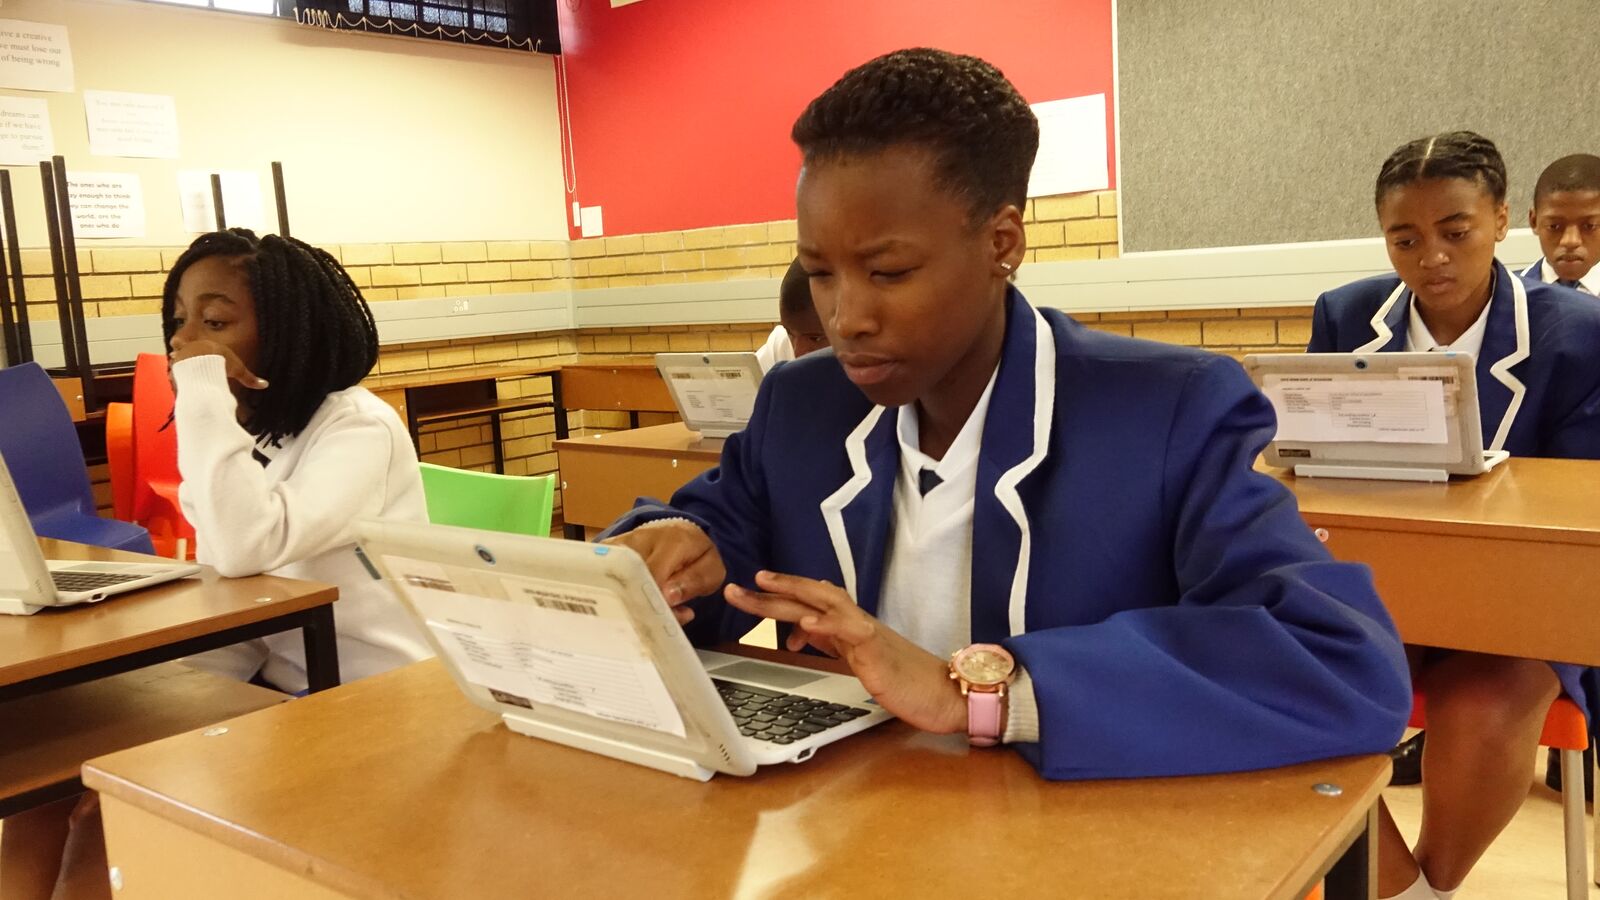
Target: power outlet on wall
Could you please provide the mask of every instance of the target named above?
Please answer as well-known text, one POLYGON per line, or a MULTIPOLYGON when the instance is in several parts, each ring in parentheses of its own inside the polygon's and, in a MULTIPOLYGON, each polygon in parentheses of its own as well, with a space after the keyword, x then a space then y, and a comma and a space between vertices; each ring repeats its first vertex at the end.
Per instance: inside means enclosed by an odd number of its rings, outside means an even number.
POLYGON ((451 312, 454 314, 463 314, 469 312, 469 301, 464 298, 458 298, 452 301, 451 312))

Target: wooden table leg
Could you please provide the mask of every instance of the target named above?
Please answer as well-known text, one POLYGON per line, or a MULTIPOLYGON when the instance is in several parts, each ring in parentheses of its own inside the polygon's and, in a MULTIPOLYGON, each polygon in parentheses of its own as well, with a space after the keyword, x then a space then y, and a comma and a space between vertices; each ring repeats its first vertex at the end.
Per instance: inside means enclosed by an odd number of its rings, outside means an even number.
POLYGON ((340 676, 333 607, 331 603, 308 610, 306 622, 302 627, 309 692, 315 692, 339 686, 340 676))
POLYGON ((1365 824, 1350 846, 1331 868, 1325 878, 1325 900, 1372 900, 1376 897, 1377 875, 1377 856, 1376 837, 1378 829, 1378 808, 1376 801, 1367 813, 1365 824))

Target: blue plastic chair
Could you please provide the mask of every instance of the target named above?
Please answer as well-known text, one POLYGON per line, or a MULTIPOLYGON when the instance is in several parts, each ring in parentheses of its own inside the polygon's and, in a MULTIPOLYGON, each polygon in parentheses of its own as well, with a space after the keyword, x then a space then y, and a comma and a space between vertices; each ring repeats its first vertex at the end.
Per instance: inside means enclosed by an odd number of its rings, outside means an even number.
POLYGON ((147 529, 133 524, 99 517, 77 435, 69 411, 46 372, 36 362, 0 369, 0 451, 37 535, 133 552, 154 553, 147 529))

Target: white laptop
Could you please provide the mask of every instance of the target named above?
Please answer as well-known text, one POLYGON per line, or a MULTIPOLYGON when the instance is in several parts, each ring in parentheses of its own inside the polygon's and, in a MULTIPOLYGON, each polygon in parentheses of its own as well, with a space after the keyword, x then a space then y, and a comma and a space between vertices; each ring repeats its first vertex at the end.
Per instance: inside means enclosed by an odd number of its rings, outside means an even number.
POLYGON ((714 352, 710 353, 657 353, 655 363, 686 426, 706 438, 724 438, 743 430, 750 418, 763 372, 755 352, 714 352))
POLYGON ((44 559, 33 529, 4 462, 0 457, 0 614, 28 615, 47 607, 97 602, 113 595, 144 588, 198 573, 201 569, 193 564, 168 562, 163 563, 103 562, 44 559))
POLYGON ((499 714, 512 731, 702 781, 718 772, 748 776, 760 765, 805 761, 822 746, 890 719, 855 678, 692 648, 639 555, 624 547, 422 524, 368 520, 356 524, 359 552, 386 577, 420 624, 462 692, 477 705, 499 714))
POLYGON ((1242 363, 1258 387, 1267 395, 1277 414, 1278 432, 1264 454, 1269 464, 1294 470, 1297 475, 1395 480, 1446 481, 1450 475, 1477 476, 1507 459, 1505 450, 1484 450, 1472 354, 1444 352, 1274 354, 1246 356, 1242 363))

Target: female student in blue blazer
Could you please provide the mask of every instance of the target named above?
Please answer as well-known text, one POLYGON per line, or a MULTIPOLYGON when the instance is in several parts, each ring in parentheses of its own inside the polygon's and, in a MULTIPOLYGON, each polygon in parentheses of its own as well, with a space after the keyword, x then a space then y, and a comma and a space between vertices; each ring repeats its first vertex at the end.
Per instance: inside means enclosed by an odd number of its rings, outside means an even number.
MULTIPOLYGON (((1493 255, 1508 226, 1505 164, 1492 142, 1472 132, 1453 132, 1413 141, 1397 149, 1382 166, 1376 189, 1377 212, 1395 274, 1367 278, 1322 295, 1315 308, 1309 352, 1453 350, 1474 353, 1481 420, 1489 449, 1505 449, 1515 456, 1600 459, 1600 305, 1564 288, 1529 283, 1508 271, 1493 255)), ((1380 896, 1448 897, 1519 808, 1532 775, 1538 739, 1548 706, 1562 690, 1582 705, 1581 668, 1473 653, 1413 652, 1414 675, 1428 696, 1429 730, 1423 761, 1424 814, 1414 855, 1384 811, 1380 849, 1380 896)))
POLYGON ((877 58, 851 71, 810 104, 792 131, 805 159, 797 191, 799 250, 832 349, 779 365, 764 379, 749 427, 727 441, 719 466, 678 491, 669 505, 644 501, 609 530, 607 538, 639 550, 696 641, 734 638, 771 616, 792 650, 805 645, 842 656, 884 707, 915 727, 1013 746, 1050 779, 1216 773, 1387 749, 1402 730, 1410 689, 1399 641, 1363 567, 1334 562, 1301 520, 1291 493, 1251 465, 1274 431, 1273 411, 1235 362, 1215 355, 1090 331, 1055 310, 1035 310, 1008 281, 1026 255, 1022 209, 1039 133, 1030 107, 996 69, 977 58, 913 49, 877 58), (983 678, 950 662, 953 650, 985 661, 983 678), (974 697, 1010 680, 1003 710, 974 697))

